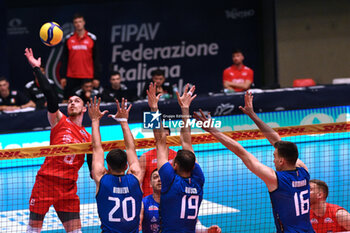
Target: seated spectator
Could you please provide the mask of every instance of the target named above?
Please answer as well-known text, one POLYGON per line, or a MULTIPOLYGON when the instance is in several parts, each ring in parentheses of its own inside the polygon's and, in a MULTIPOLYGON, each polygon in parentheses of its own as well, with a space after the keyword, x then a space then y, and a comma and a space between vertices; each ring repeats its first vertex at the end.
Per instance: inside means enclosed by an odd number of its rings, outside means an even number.
POLYGON ((98 91, 100 95, 102 95, 104 88, 101 86, 100 81, 99 79, 95 78, 93 80, 93 89, 97 90, 98 91))
POLYGON ((253 70, 243 64, 244 57, 242 52, 239 50, 234 50, 232 54, 233 65, 225 69, 223 73, 223 85, 225 92, 241 92, 245 91, 249 89, 253 82, 253 70))
POLYGON ((121 77, 120 73, 116 71, 111 74, 110 79, 110 86, 105 88, 102 94, 102 101, 105 102, 115 102, 115 100, 121 101, 122 98, 126 98, 128 101, 132 101, 136 99, 137 98, 133 98, 131 94, 130 95, 128 89, 125 84, 121 83, 121 77))
MULTIPOLYGON (((25 85, 25 93, 28 98, 35 103, 36 107, 36 109, 43 109, 47 107, 47 101, 43 93, 40 88, 38 80, 34 73, 33 72, 35 79, 29 82, 25 85)), ((52 90, 55 90, 56 88, 54 83, 52 80, 48 79, 49 82, 52 88, 52 90)), ((45 75, 45 69, 42 65, 40 68, 41 72, 45 75)))
POLYGON ((8 80, 4 77, 0 77, 0 111, 12 111, 21 109, 29 107, 34 107, 35 109, 35 103, 27 98, 25 95, 20 92, 16 90, 10 90, 10 86, 8 80))
POLYGON ((90 80, 86 79, 80 89, 75 92, 75 95, 79 96, 85 103, 90 101, 90 98, 99 97, 99 94, 97 90, 93 89, 93 84, 92 79, 90 80))
MULTIPOLYGON (((172 85, 168 82, 166 82, 165 73, 163 70, 158 69, 153 71, 152 71, 151 75, 152 77, 152 81, 156 86, 157 90, 156 91, 157 93, 155 94, 162 94, 162 98, 169 99, 169 98, 173 98, 174 92, 173 94, 173 89, 172 85)), ((150 82, 147 82, 144 87, 144 89, 141 97, 144 99, 146 99, 147 95, 146 90, 148 89, 149 85, 150 82)))
POLYGON ((313 229, 318 233, 337 232, 341 232, 350 231, 350 214, 344 208, 334 204, 326 203, 326 201, 328 194, 328 188, 327 184, 323 181, 314 179, 315 180, 310 180, 310 219, 313 229))

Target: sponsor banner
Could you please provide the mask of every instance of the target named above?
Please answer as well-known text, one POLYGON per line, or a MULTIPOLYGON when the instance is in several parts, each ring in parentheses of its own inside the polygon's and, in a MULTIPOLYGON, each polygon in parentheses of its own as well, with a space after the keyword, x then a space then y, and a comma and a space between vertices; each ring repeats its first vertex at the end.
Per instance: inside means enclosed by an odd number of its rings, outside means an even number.
MULTIPOLYGON (((73 154, 93 153, 91 143, 82 143, 80 144, 72 144, 56 145, 41 147, 22 148, 16 149, 0 150, 0 160, 43 157, 73 154)), ((275 131, 282 137, 301 135, 333 133, 350 132, 350 122, 340 122, 338 123, 297 126, 275 128, 275 131)), ((263 134, 258 130, 246 130, 244 131, 239 131, 223 132, 229 137, 235 140, 240 141, 245 140, 260 139, 264 138, 263 134)), ((214 143, 218 142, 212 134, 205 133, 207 134, 196 134, 191 136, 193 145, 197 144, 214 143)), ((136 149, 153 148, 155 147, 155 138, 146 138, 144 139, 136 139, 135 142, 136 149)), ((125 149, 124 140, 119 140, 117 141, 113 141, 103 142, 102 145, 104 151, 109 151, 113 149, 125 149)), ((169 136, 167 139, 168 146, 180 146, 181 144, 179 136, 169 136)))
POLYGON ((63 29, 65 36, 73 31, 72 17, 77 11, 86 18, 86 29, 96 35, 100 54, 99 59, 103 69, 100 79, 103 85, 109 85, 109 75, 111 70, 119 71, 126 85, 140 95, 145 84, 151 77, 151 72, 158 68, 163 69, 169 82, 180 91, 186 83, 201 84, 200 93, 217 92, 222 89, 222 71, 232 64, 232 49, 241 48, 245 56, 245 64, 253 69, 255 74, 255 83, 258 87, 262 79, 260 66, 261 48, 260 43, 262 35, 259 31, 262 26, 260 1, 256 0, 212 2, 178 0, 180 1, 148 2, 112 2, 100 4, 89 4, 58 6, 44 6, 32 8, 12 8, 8 10, 6 29, 8 41, 10 70, 12 77, 22 77, 11 83, 13 88, 22 89, 25 83, 32 80, 32 73, 28 65, 24 60, 23 51, 25 47, 32 47, 36 56, 40 56, 46 65, 46 74, 59 85, 60 75, 58 71, 60 66, 60 57, 62 53, 62 43, 52 48, 43 45, 39 37, 39 29, 43 23, 53 21, 59 23, 63 29))

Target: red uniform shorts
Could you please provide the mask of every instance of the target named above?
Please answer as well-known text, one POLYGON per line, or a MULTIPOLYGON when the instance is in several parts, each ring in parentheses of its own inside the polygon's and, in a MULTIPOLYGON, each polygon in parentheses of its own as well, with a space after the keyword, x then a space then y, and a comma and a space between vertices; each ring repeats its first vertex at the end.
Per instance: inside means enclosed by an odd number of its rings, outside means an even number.
POLYGON ((29 203, 30 207, 30 211, 38 214, 45 215, 48 211, 52 204, 57 212, 80 212, 80 202, 79 198, 77 194, 77 185, 75 181, 55 177, 49 176, 36 175, 36 180, 34 185, 29 203))

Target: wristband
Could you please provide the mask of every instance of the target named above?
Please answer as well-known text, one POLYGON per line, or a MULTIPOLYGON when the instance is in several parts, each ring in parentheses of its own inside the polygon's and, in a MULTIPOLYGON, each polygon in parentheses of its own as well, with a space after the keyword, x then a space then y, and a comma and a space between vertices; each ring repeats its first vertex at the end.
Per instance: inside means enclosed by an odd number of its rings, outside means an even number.
POLYGON ((114 117, 112 118, 118 122, 127 122, 127 118, 116 118, 114 117))

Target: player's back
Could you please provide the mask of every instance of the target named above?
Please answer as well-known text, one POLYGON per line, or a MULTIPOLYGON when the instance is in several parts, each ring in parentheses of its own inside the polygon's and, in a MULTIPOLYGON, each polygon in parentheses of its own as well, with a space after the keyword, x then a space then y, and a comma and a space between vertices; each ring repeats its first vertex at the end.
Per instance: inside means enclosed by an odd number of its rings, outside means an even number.
POLYGON ((310 222, 310 188, 309 181, 310 177, 308 173, 304 168, 299 167, 295 170, 291 171, 277 171, 276 173, 278 181, 278 188, 269 194, 271 199, 277 232, 314 232, 310 222))
POLYGON ((127 233, 131 233, 138 232, 138 229, 140 220, 140 216, 142 197, 142 193, 139 182, 135 176, 131 174, 119 176, 107 174, 101 178, 100 183, 99 190, 96 196, 98 211, 101 222, 101 227, 104 232, 127 233))
POLYGON ((169 233, 194 233, 198 215, 199 208, 202 201, 203 195, 204 175, 198 163, 193 170, 190 178, 183 178, 176 174, 170 163, 166 163, 160 168, 159 172, 162 183, 161 199, 160 208, 161 232, 169 233))

